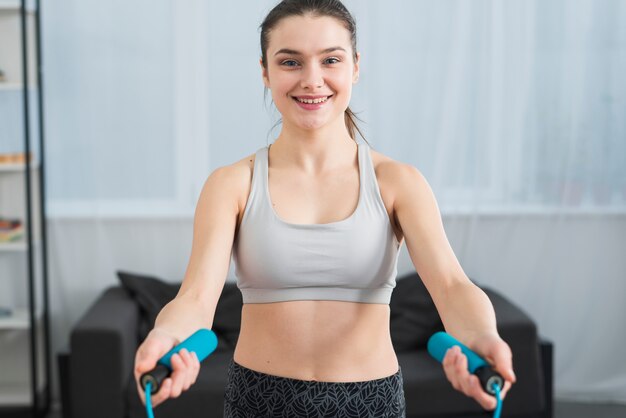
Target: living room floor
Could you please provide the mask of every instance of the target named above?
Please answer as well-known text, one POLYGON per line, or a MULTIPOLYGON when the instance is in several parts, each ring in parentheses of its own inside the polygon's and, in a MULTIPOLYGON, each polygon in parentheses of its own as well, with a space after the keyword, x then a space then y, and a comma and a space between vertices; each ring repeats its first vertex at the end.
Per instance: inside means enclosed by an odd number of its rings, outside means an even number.
MULTIPOLYGON (((626 417, 626 405, 622 404, 594 404, 556 401, 555 404, 555 418, 586 418, 590 417, 597 418, 621 418, 626 417)), ((53 412, 46 418, 63 418, 62 414, 59 412, 53 412)))
POLYGON ((626 417, 626 404, 605 404, 583 403, 558 401, 555 404, 555 418, 581 418, 585 417, 602 418, 619 418, 626 417))

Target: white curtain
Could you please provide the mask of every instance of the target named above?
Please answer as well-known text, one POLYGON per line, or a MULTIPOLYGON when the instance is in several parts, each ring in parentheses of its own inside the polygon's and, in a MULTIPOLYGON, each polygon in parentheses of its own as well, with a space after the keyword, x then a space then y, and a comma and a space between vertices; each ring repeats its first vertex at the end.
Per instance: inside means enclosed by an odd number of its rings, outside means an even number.
MULTIPOLYGON (((358 21, 358 46, 362 54, 361 77, 353 92, 352 108, 366 123, 361 125, 369 142, 376 150, 421 169, 438 198, 448 237, 466 273, 481 284, 490 285, 515 302, 537 322, 539 332, 555 344, 557 398, 626 402, 626 363, 621 358, 626 339, 626 303, 626 18, 626 2, 618 0, 424 0, 344 1, 358 21)), ((131 1, 59 0, 43 3, 46 139, 54 348, 65 347, 71 326, 104 288, 116 283, 115 270, 126 269, 180 281, 189 258, 195 202, 206 178, 216 167, 231 164, 274 140, 280 128, 269 131, 279 115, 264 98, 259 63, 259 24, 275 2, 173 1, 131 1)), ((413 270, 404 245, 399 268, 401 274, 413 270)))

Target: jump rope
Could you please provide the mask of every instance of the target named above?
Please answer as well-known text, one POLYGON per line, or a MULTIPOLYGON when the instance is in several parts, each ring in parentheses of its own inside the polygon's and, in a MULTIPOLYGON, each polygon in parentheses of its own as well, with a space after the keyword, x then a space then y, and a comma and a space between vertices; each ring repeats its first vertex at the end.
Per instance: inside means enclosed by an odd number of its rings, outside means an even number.
POLYGON ((494 418, 500 418, 502 406, 502 401, 500 393, 504 385, 504 378, 497 372, 482 358, 463 344, 450 335, 444 332, 437 332, 431 336, 427 344, 427 349, 430 355, 441 363, 448 349, 456 345, 461 348, 462 353, 466 355, 468 362, 468 371, 478 377, 481 384, 482 389, 489 394, 496 397, 497 405, 494 414, 494 418))
POLYGON ((171 356, 185 348, 188 352, 195 352, 200 363, 216 349, 218 340, 216 334, 211 330, 204 328, 197 331, 185 340, 166 353, 157 363, 155 368, 143 374, 140 378, 140 384, 145 393, 145 404, 148 418, 154 418, 151 400, 151 396, 159 391, 162 382, 172 373, 171 356))
MULTIPOLYGON (((159 391, 162 383, 172 372, 171 358, 173 354, 178 353, 181 349, 185 349, 189 352, 195 352, 200 363, 217 348, 217 337, 213 331, 208 329, 200 329, 169 351, 157 362, 157 366, 150 371, 143 374, 140 378, 141 387, 145 391, 146 409, 148 418, 154 418, 151 400, 151 396, 159 391)), ((494 412, 494 418, 500 418, 502 406, 502 401, 500 393, 504 385, 504 378, 497 372, 483 359, 474 352, 450 335, 444 332, 437 332, 430 337, 427 345, 427 349, 430 355, 441 363, 448 349, 458 345, 467 357, 468 361, 468 371, 480 379, 482 390, 497 398, 497 406, 494 412)))

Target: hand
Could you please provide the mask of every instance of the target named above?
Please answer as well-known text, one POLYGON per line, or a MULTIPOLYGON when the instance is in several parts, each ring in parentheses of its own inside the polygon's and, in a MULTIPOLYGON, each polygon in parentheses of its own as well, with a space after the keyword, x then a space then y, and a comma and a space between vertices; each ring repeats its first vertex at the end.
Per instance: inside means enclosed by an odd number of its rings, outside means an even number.
MULTIPOLYGON (((454 346, 447 351, 442 363, 447 378, 452 384, 455 389, 476 400, 485 410, 494 410, 498 404, 496 398, 483 390, 477 376, 469 373, 467 357, 462 352, 459 346, 454 346)), ((505 398, 507 393, 516 379, 512 365, 512 352, 507 343, 498 336, 489 334, 476 339, 470 348, 489 363, 505 380, 504 388, 501 388, 501 400, 505 398)))
MULTIPOLYGON (((195 353, 190 353, 185 349, 183 349, 171 357, 170 361, 173 369, 172 374, 163 381, 158 392, 151 397, 151 401, 153 408, 169 398, 177 398, 182 392, 187 390, 196 381, 200 367, 200 363, 195 353)), ((151 370, 156 366, 158 360, 179 342, 175 337, 159 329, 153 329, 148 335, 136 352, 135 361, 134 374, 138 392, 143 404, 146 404, 145 393, 140 384, 139 380, 142 374, 151 370)))

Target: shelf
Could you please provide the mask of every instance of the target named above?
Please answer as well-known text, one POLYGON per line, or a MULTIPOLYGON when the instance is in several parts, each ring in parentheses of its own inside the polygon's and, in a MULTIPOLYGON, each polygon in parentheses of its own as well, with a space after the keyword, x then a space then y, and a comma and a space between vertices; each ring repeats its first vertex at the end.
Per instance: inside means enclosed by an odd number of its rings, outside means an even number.
POLYGON ((27 246, 26 242, 22 242, 18 241, 16 242, 0 243, 0 252, 26 252, 27 250, 27 246))
MULTIPOLYGON (((0 173, 7 172, 18 172, 26 170, 26 163, 0 163, 0 173)), ((40 165, 39 159, 34 161, 32 161, 30 165, 31 171, 39 169, 40 165)))
MULTIPOLYGON (((2 81, 1 83, 0 81, 0 91, 19 91, 23 90, 24 86, 24 84, 19 82, 2 81)), ((37 89, 37 85, 29 84, 28 89, 31 90, 35 90, 37 89)))
POLYGON ((0 405, 5 406, 14 406, 29 405, 31 399, 30 388, 27 383, 24 383, 20 385, 14 384, 16 385, 0 385, 0 405))
POLYGON ((0 243, 0 252, 26 252, 27 250, 27 246, 26 242, 22 242, 18 241, 16 242, 0 243))
MULTIPOLYGON (((0 385, 0 408, 11 407, 31 406, 31 384, 27 382, 17 382, 12 384, 2 383, 0 385)), ((39 396, 41 396, 45 387, 45 383, 39 384, 39 396)), ((2 414, 0 410, 0 417, 2 414)))
MULTIPOLYGON (((0 0, 0 13, 8 11, 10 12, 14 11, 15 12, 19 12, 21 5, 21 0, 0 0)), ((32 13, 36 10, 35 0, 26 0, 26 6, 27 12, 32 13)))
MULTIPOLYGON (((35 125, 31 125, 20 135, 16 129, 0 129, 0 141, 12 140, 4 151, 0 168, 0 215, 4 218, 22 218, 24 234, 14 241, 0 242, 1 274, 3 289, 16 289, 16 295, 3 295, 2 305, 11 309, 11 316, 0 316, 0 409, 0 417, 26 417, 43 416, 50 406, 50 367, 49 330, 47 321, 48 307, 46 249, 40 233, 46 228, 46 218, 43 205, 42 156, 37 156, 38 152, 30 151, 27 165, 23 158, 8 158, 7 152, 25 155, 30 143, 40 138, 43 153, 43 130, 35 131, 35 125), (31 321, 29 305, 20 294, 26 291, 32 296, 40 284, 44 285, 43 299, 35 298, 33 325, 31 321), (24 258, 27 262, 27 269, 5 269, 4 264, 22 264, 24 258), (28 234, 30 230, 33 247, 29 247, 28 234), (24 145, 15 150, 17 142, 24 145), (28 208, 33 210, 27 214, 28 208), (30 392, 36 386, 34 393, 30 392)), ((41 53, 39 30, 39 3, 35 0, 0 0, 0 52, 1 65, 4 76, 0 84, 0 96, 7 114, 2 123, 23 120, 24 124, 37 120, 39 129, 43 127, 43 108, 35 105, 42 103, 42 89, 39 81, 42 69, 39 60, 41 53), (24 107, 23 93, 28 96, 29 106, 24 107)))
MULTIPOLYGON (((0 317, 0 331, 7 330, 18 330, 22 329, 26 330, 30 328, 29 312, 27 308, 15 308, 12 315, 8 317, 0 317)), ((36 315, 38 320, 42 316, 40 308, 36 315)), ((0 395, 2 392, 0 389, 0 395)))
MULTIPOLYGON (((5 252, 27 252, 28 246, 26 240, 26 235, 23 237, 16 241, 10 242, 0 243, 0 253, 5 252)), ((33 248, 35 248, 40 244, 40 240, 34 238, 33 243, 33 248)))

